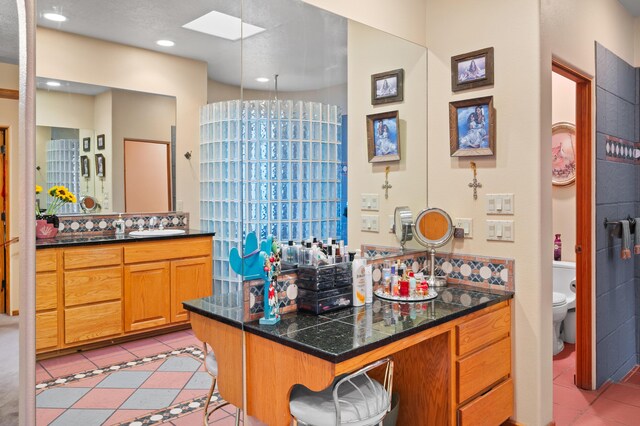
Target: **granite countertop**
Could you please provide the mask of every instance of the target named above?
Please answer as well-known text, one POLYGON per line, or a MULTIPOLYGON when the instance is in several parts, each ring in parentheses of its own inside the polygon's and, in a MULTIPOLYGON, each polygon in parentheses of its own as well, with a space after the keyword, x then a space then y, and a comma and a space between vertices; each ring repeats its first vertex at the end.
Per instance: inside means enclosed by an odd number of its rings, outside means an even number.
POLYGON ((224 323, 240 329, 243 327, 244 310, 242 306, 236 307, 231 307, 227 300, 225 296, 210 296, 183 302, 183 307, 187 310, 224 323))
POLYGON ((114 235, 116 234, 83 236, 77 234, 70 236, 59 235, 54 238, 48 239, 36 239, 36 249, 69 247, 87 245, 96 245, 117 243, 130 242, 150 241, 159 240, 208 236, 215 236, 215 233, 189 229, 184 234, 146 237, 135 237, 129 236, 129 231, 124 235, 114 235))
POLYGON ((334 363, 338 363, 374 349, 479 310, 491 305, 513 298, 513 292, 484 289, 470 286, 449 284, 446 288, 440 290, 437 298, 430 301, 418 303, 402 303, 386 301, 374 297, 374 302, 371 306, 353 307, 319 316, 298 312, 284 315, 279 323, 274 326, 261 325, 256 321, 244 324, 244 329, 249 332, 326 360, 334 363))

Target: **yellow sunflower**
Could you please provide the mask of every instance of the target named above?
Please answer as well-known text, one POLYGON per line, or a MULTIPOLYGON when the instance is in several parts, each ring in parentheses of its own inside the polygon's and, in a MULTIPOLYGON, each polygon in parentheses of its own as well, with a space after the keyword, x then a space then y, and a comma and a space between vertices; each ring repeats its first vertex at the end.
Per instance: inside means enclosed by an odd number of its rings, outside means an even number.
POLYGON ((35 188, 36 194, 40 194, 42 192, 43 188, 39 185, 36 184, 35 188))

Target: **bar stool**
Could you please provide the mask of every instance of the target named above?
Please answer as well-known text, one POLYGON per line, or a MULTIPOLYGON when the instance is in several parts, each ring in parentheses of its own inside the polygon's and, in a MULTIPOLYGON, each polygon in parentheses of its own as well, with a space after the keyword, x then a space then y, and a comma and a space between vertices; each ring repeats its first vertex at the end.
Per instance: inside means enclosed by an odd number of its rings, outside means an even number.
MULTIPOLYGON (((204 360, 206 369, 208 373, 212 378, 212 384, 207 396, 204 409, 204 426, 209 426, 209 417, 217 410, 229 404, 228 402, 225 402, 216 406, 211 412, 208 412, 209 405, 217 383, 218 368, 218 364, 213 350, 209 351, 207 343, 203 343, 203 351, 205 356, 204 360)), ((236 407, 235 420, 235 425, 238 426, 240 418, 240 409, 236 407)))
POLYGON ((290 403, 290 411, 294 425, 334 426, 338 425, 361 426, 381 425, 384 418, 391 409, 391 403, 393 372, 393 361, 390 357, 375 362, 345 376, 337 377, 333 384, 320 392, 314 392, 301 385, 296 385, 291 392, 290 403), (386 364, 386 368, 383 385, 369 377, 366 372, 386 364))

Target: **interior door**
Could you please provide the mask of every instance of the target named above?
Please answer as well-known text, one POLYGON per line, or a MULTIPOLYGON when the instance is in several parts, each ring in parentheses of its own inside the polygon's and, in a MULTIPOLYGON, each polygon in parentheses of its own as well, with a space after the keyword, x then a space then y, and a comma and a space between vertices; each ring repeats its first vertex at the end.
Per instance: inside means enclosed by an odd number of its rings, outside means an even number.
POLYGON ((172 210, 171 203, 170 142, 133 140, 124 140, 125 187, 125 212, 160 212, 172 210))
POLYGON ((0 262, 0 277, 1 281, 0 292, 0 313, 6 313, 8 304, 7 297, 7 284, 6 267, 8 259, 7 235, 6 234, 7 229, 6 224, 6 205, 5 201, 7 196, 6 191, 7 189, 5 176, 6 174, 5 160, 6 156, 6 129, 0 127, 0 225, 2 228, 0 232, 2 235, 2 259, 0 262))

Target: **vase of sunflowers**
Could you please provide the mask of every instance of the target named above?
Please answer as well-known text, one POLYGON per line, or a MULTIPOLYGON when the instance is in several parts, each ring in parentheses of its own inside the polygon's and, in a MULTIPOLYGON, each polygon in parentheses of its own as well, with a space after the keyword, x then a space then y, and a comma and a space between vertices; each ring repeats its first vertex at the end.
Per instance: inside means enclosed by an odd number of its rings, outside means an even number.
MULTIPOLYGON (((42 213, 36 208, 36 238, 44 239, 45 238, 54 238, 57 234, 59 226, 59 219, 56 214, 63 205, 67 203, 76 203, 77 201, 76 196, 64 186, 57 186, 53 185, 48 191, 48 193, 53 199, 44 213, 42 213)), ((36 194, 42 193, 42 187, 36 184, 36 194)))

